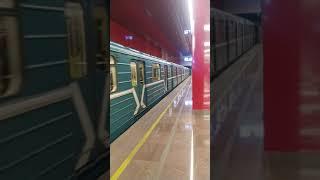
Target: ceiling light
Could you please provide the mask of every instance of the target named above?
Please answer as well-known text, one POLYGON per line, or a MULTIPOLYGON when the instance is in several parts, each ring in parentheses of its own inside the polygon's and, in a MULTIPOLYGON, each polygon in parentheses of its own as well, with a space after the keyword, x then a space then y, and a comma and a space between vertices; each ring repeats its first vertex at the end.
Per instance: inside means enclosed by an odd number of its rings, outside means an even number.
POLYGON ((210 24, 205 24, 204 27, 204 31, 210 31, 210 24))
POLYGON ((184 61, 189 62, 193 61, 192 60, 192 57, 191 56, 189 57, 184 57, 184 61))
POLYGON ((206 47, 210 46, 210 42, 204 42, 204 46, 206 47))
POLYGON ((188 4, 189 18, 191 30, 192 34, 194 31, 194 24, 193 9, 193 0, 187 0, 188 2, 188 4))
POLYGON ((187 35, 187 34, 191 34, 191 30, 184 30, 184 34, 187 35))

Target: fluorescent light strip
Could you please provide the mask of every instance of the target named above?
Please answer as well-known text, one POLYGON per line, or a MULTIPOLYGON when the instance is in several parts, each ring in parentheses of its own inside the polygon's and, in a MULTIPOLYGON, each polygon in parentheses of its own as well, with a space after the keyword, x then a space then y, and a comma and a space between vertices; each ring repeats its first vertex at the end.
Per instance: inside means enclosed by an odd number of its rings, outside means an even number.
POLYGON ((195 32, 194 31, 194 23, 193 8, 193 0, 187 0, 188 2, 189 17, 190 25, 191 29, 191 33, 195 32))
POLYGON ((190 180, 193 180, 194 178, 194 139, 193 128, 191 131, 191 145, 190 160, 190 180))
POLYGON ((204 31, 210 31, 210 24, 205 24, 204 27, 204 31))

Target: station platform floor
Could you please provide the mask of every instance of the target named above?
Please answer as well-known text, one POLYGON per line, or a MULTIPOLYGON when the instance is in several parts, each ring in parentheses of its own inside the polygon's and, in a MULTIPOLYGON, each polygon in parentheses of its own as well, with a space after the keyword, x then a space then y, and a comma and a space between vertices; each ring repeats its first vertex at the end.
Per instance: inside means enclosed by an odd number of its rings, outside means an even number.
POLYGON ((199 179, 203 180, 210 179, 210 114, 209 110, 192 110, 192 78, 189 77, 163 99, 154 107, 142 117, 122 135, 111 144, 110 174, 111 179, 130 180, 176 180, 199 179))
MULTIPOLYGON (((264 137, 263 126, 264 122, 263 115, 263 55, 261 45, 252 50, 257 54, 256 59, 259 64, 256 69, 256 73, 249 77, 250 85, 246 91, 242 95, 243 99, 240 103, 235 105, 238 112, 233 125, 235 127, 230 127, 226 129, 232 129, 232 137, 227 140, 229 144, 227 144, 221 152, 228 152, 226 157, 212 162, 213 166, 216 168, 222 164, 224 164, 223 168, 219 169, 219 177, 215 176, 215 179, 224 180, 320 180, 320 151, 309 151, 303 150, 296 152, 287 152, 265 151, 264 148, 264 137)), ((314 143, 315 140, 319 140, 319 138, 309 138, 314 143)))

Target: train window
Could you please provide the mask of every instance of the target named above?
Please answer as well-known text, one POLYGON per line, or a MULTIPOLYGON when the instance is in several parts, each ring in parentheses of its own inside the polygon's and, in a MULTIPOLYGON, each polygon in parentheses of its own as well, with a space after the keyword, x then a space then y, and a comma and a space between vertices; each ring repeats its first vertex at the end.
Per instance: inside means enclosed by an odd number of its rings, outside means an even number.
POLYGON ((232 39, 235 39, 236 35, 236 26, 235 22, 232 22, 232 39))
POLYGON ((81 4, 72 2, 67 2, 65 5, 65 12, 67 28, 68 42, 69 59, 70 69, 70 74, 73 79, 75 79, 83 77, 87 75, 86 51, 85 42, 84 18, 83 14, 83 10, 81 4))
MULTIPOLYGON (((21 61, 18 36, 18 25, 16 17, 12 16, 1 15, 0 18, 0 97, 3 97, 15 94, 17 93, 20 87, 22 78, 21 73, 21 61)), ((11 4, 12 1, 4 1, 0 3, 0 7, 10 8, 13 3, 11 4)))
POLYGON ((110 92, 112 93, 116 91, 117 91, 117 80, 116 65, 116 61, 113 56, 110 56, 110 92))
POLYGON ((225 20, 223 21, 224 31, 224 40, 226 41, 228 38, 228 31, 227 33, 228 25, 227 20, 225 20))
POLYGON ((107 69, 106 53, 106 48, 108 39, 107 38, 107 17, 104 6, 99 5, 101 6, 95 6, 94 9, 95 24, 96 38, 97 47, 96 52, 96 56, 97 60, 96 67, 101 70, 104 71, 108 70, 107 69))
POLYGON ((221 43, 223 41, 222 38, 223 34, 222 36, 223 31, 222 28, 222 24, 220 20, 219 19, 215 19, 215 28, 216 26, 215 30, 215 34, 216 40, 217 43, 221 43))
POLYGON ((152 67, 152 77, 153 81, 159 81, 161 79, 160 74, 160 64, 153 64, 152 67))
POLYGON ((12 0, 1 0, 0 3, 0 8, 13 8, 14 6, 14 1, 12 0))
POLYGON ((137 67, 135 62, 131 62, 130 64, 131 70, 131 82, 133 87, 136 87, 137 85, 137 67))
POLYGON ((176 66, 175 69, 176 80, 178 80, 178 70, 176 66))
POLYGON ((103 35, 102 26, 103 20, 101 19, 96 19, 96 23, 97 37, 97 46, 98 50, 103 50, 102 47, 103 49, 103 44, 104 40, 103 35))
POLYGON ((140 63, 139 64, 139 79, 140 77, 139 82, 142 84, 144 84, 144 64, 140 63))

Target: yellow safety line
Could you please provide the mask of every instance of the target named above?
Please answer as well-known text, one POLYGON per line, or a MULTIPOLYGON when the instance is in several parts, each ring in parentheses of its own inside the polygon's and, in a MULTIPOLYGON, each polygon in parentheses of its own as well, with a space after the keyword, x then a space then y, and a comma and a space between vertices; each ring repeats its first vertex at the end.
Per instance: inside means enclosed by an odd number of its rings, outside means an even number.
MULTIPOLYGON (((118 179, 123 172, 132 160, 135 155, 143 145, 146 141, 152 132, 154 128, 155 128, 167 111, 171 106, 173 104, 173 100, 160 115, 148 130, 144 135, 137 145, 134 148, 130 153, 128 157, 125 159, 121 165, 112 176, 111 179, 112 180, 118 180, 118 179)), ((178 92, 177 95, 172 99, 175 99, 179 94, 178 92)), ((187 83, 186 82, 183 88, 185 88, 185 87, 187 83)))

